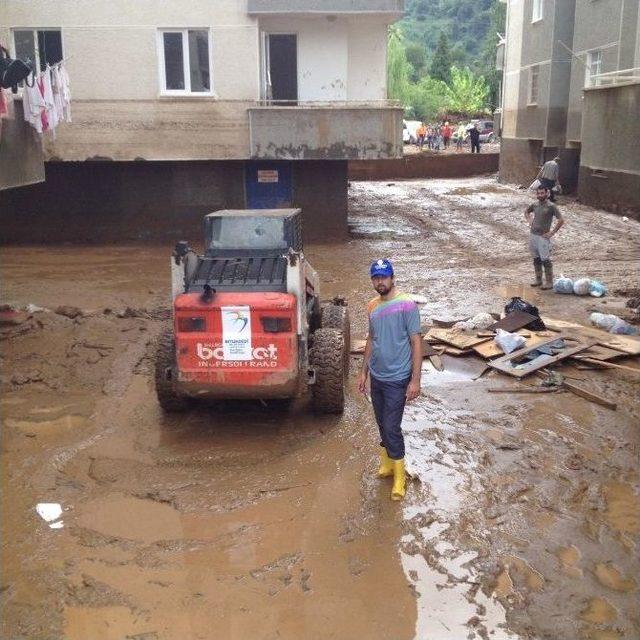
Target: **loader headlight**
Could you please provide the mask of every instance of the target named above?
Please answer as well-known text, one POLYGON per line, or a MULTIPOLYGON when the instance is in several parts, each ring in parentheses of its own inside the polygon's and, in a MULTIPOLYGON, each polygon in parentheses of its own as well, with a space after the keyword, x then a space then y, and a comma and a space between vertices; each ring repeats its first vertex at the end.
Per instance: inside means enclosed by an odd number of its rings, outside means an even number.
POLYGON ((286 317, 262 317, 261 320, 263 330, 270 333, 287 332, 291 332, 291 319, 286 317))
POLYGON ((192 317, 179 317, 177 321, 178 327, 178 332, 204 332, 206 329, 206 322, 204 317, 199 317, 196 316, 192 317))

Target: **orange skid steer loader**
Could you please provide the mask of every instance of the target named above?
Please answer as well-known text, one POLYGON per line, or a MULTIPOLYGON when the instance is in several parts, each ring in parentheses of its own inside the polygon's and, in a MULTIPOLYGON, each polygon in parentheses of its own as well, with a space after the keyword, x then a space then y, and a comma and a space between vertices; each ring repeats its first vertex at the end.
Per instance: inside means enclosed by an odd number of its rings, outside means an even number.
POLYGON ((155 375, 157 397, 164 411, 187 410, 190 398, 235 399, 292 399, 303 395, 311 387, 314 410, 323 413, 338 413, 343 411, 349 360, 350 329, 348 311, 344 300, 337 299, 321 305, 318 274, 305 259, 302 249, 301 211, 297 209, 223 210, 205 216, 205 252, 198 256, 185 241, 177 242, 171 261, 173 325, 159 338, 155 375))

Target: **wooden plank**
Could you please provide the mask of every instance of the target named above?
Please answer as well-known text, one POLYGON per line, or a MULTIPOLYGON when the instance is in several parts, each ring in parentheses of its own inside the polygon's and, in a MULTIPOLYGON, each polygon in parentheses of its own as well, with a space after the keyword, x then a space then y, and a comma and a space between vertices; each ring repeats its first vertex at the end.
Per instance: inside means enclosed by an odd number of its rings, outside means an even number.
POLYGON ((574 357, 571 359, 576 360, 590 364, 596 365, 603 368, 612 368, 629 371, 635 373, 640 374, 640 368, 632 367, 627 366, 593 359, 592 358, 584 357, 582 355, 574 357))
POLYGON ((513 332, 524 327, 537 319, 536 316, 522 311, 515 311, 505 315, 505 317, 492 325, 490 325, 487 329, 495 331, 499 328, 509 332, 513 332))
POLYGON ((436 355, 430 355, 429 358, 430 361, 436 370, 440 371, 444 371, 444 366, 441 359, 439 355, 435 354, 436 355))
POLYGON ((451 355, 455 357, 465 356, 473 353, 473 349, 459 349, 452 346, 446 345, 444 348, 444 353, 451 355))
POLYGON ((551 344, 559 339, 569 340, 572 339, 564 335, 559 336, 536 345, 518 350, 495 360, 489 362, 489 366, 509 375, 514 377, 521 378, 549 365, 564 359, 589 348, 592 344, 579 344, 574 347, 570 347, 566 346, 561 352, 556 355, 541 359, 537 362, 532 362, 529 366, 525 366, 521 369, 517 369, 512 366, 511 362, 544 345, 551 344))
POLYGON ((430 344, 424 340, 422 340, 422 357, 425 358, 436 355, 438 355, 438 351, 430 344))
POLYGON ((640 338, 635 336, 619 335, 611 334, 596 328, 543 316, 542 320, 549 329, 559 330, 568 335, 577 334, 588 338, 593 342, 606 347, 624 352, 631 355, 640 355, 640 338))
POLYGON ((615 402, 611 401, 604 397, 565 380, 562 386, 569 391, 581 397, 605 407, 613 410, 617 410, 617 405, 615 402))
POLYGON ((582 354, 582 355, 590 358, 594 360, 603 361, 611 360, 616 358, 628 356, 628 354, 624 352, 595 344, 582 354))
POLYGON ((553 393, 563 390, 558 388, 546 387, 531 387, 527 388, 488 388, 487 391, 491 393, 553 393))
POLYGON ((489 338, 484 337, 480 338, 475 335, 462 332, 458 330, 433 327, 428 331, 427 338, 431 341, 434 339, 448 344, 459 349, 468 349, 474 345, 489 340, 489 338))

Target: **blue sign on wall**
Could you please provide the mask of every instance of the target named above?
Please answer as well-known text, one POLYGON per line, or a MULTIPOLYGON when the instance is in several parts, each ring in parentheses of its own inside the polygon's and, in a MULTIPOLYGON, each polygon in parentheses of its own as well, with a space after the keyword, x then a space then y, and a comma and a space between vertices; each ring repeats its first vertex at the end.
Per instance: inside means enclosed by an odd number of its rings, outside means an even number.
POLYGON ((288 208, 293 206, 293 196, 292 163, 288 161, 248 161, 245 165, 245 183, 246 207, 250 209, 288 208))

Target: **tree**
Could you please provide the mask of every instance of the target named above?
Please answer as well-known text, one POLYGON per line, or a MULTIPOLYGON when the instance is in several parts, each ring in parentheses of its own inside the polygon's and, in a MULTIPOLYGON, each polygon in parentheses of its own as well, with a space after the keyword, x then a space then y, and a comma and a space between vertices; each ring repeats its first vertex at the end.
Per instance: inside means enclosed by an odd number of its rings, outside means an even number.
POLYGON ((396 28, 390 27, 387 48, 387 89, 389 98, 399 100, 403 106, 407 106, 407 103, 411 66, 407 60, 401 34, 396 28))
POLYGON ((469 116, 478 114, 484 111, 487 106, 487 101, 489 94, 489 87, 484 77, 475 75, 467 66, 463 69, 453 66, 451 69, 451 81, 445 88, 445 94, 448 108, 453 112, 462 113, 469 116))
POLYGON ((452 64, 450 48, 447 37, 444 32, 440 32, 440 35, 438 43, 432 62, 430 72, 431 77, 442 81, 448 84, 451 79, 451 68, 452 64))
POLYGON ((427 65, 427 58, 424 46, 417 44, 408 44, 405 49, 406 57, 412 68, 410 74, 412 82, 416 82, 421 78, 426 75, 427 65))
POLYGON ((418 83, 410 85, 408 99, 410 107, 410 115, 416 119, 425 122, 432 120, 443 114, 446 109, 446 95, 445 97, 446 86, 442 81, 426 76, 420 79, 418 83))

